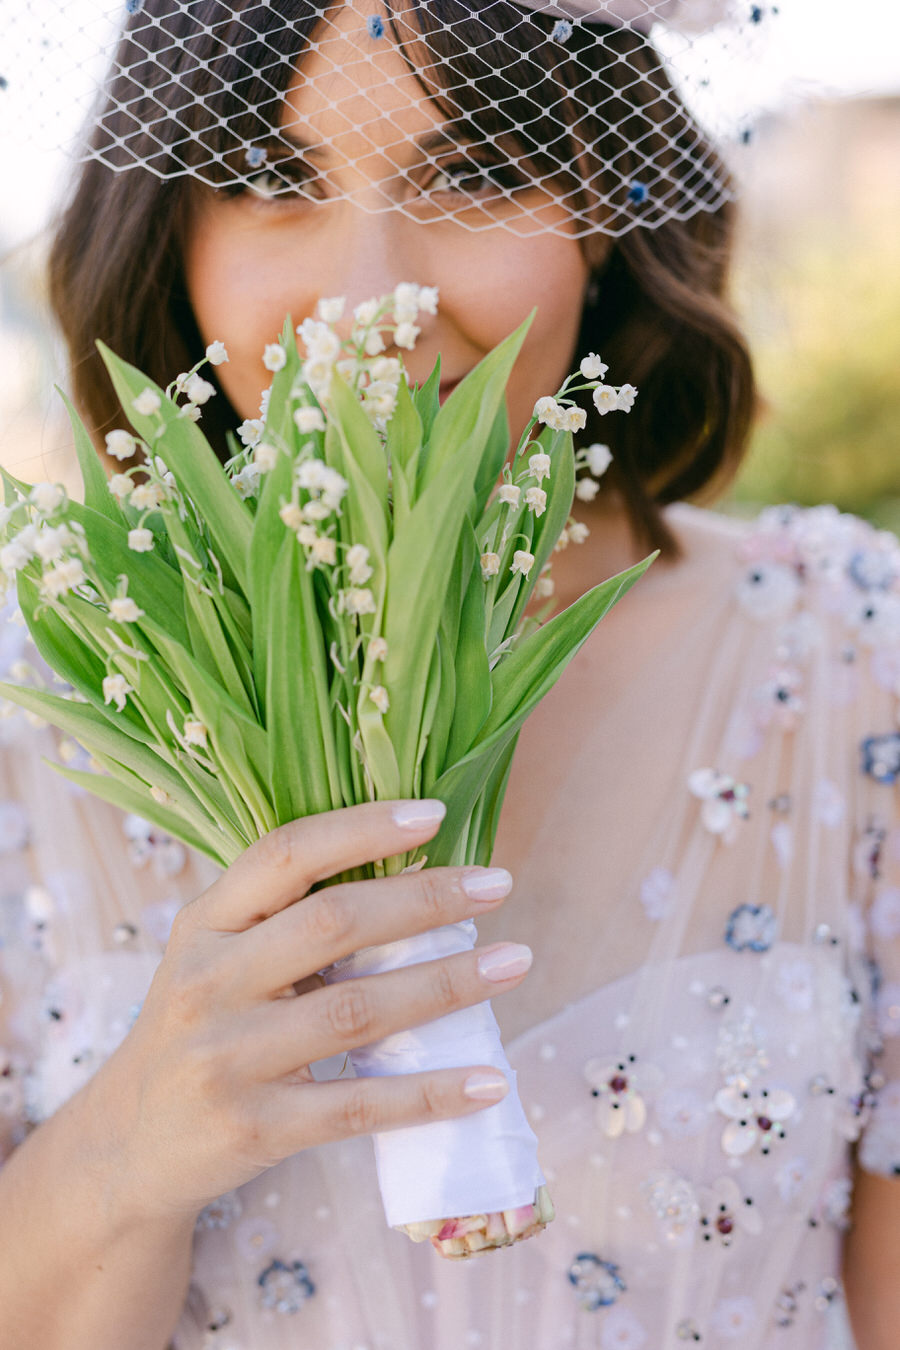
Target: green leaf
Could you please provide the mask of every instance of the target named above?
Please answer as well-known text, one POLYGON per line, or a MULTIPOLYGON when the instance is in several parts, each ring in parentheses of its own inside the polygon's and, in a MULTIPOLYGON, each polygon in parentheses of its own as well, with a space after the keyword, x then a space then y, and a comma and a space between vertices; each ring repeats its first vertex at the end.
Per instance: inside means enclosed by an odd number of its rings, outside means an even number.
POLYGON ((138 553, 128 547, 126 526, 115 523, 100 513, 70 500, 66 514, 84 527, 91 555, 98 571, 107 578, 113 589, 117 575, 124 574, 129 577, 128 594, 157 623, 182 642, 188 640, 183 608, 183 589, 178 571, 166 563, 153 552, 138 553))
POLYGON ((99 455, 81 419, 63 390, 55 386, 66 407, 73 433, 75 447, 84 486, 84 504, 119 525, 123 523, 122 512, 109 490, 107 477, 102 466, 99 455))
POLYGON ((395 748, 402 783, 412 780, 418 757, 419 724, 433 648, 446 599, 460 537, 468 510, 472 483, 476 478, 512 366, 531 317, 483 360, 453 392, 440 411, 433 432, 438 453, 426 475, 427 483, 402 527, 397 526, 389 552, 383 633, 388 645, 384 681, 392 699, 385 723, 395 748), (444 416, 454 399, 452 415, 444 416))
MULTIPOLYGON (((227 690, 196 661, 190 653, 158 630, 150 629, 149 634, 187 694, 193 713, 206 726, 216 757, 227 771, 222 780, 223 786, 233 787, 254 817, 255 833, 264 834, 277 824, 267 796, 268 766, 268 743, 266 733, 227 690)), ((239 806, 229 792, 235 811, 240 815, 239 806)))
MULTIPOLYGON (((111 759, 105 761, 109 774, 81 771, 44 759, 45 763, 64 778, 82 787, 95 796, 122 810, 136 814, 170 835, 181 840, 185 845, 206 856, 222 868, 229 866, 242 853, 242 847, 229 840, 227 836, 212 820, 201 830, 194 829, 179 814, 157 803, 139 778, 128 773, 124 766, 111 759)), ((104 762, 104 757, 100 756, 97 762, 104 762)))
POLYGON ((212 549, 246 596, 248 588, 248 555, 253 517, 229 482, 217 457, 196 423, 181 415, 177 405, 144 374, 115 355, 99 340, 97 345, 127 417, 154 454, 159 454, 173 474, 180 489, 192 499, 209 531, 212 549), (148 417, 134 410, 134 400, 148 387, 160 397, 160 411, 148 417))
POLYGON ((178 809, 195 829, 209 833, 211 818, 201 807, 179 773, 151 748, 137 741, 113 724, 111 715, 107 716, 89 706, 42 691, 0 682, 0 694, 20 706, 39 715, 83 745, 92 754, 114 759, 140 778, 144 783, 160 787, 172 797, 178 809))
POLYGON ((478 558, 474 533, 468 523, 464 527, 463 539, 468 541, 471 562, 468 568, 463 564, 460 569, 462 576, 468 574, 468 581, 460 612, 455 664, 455 687, 464 692, 465 697, 455 700, 454 714, 444 763, 453 763, 469 750, 490 713, 492 704, 492 683, 488 657, 485 647, 485 624, 484 583, 478 558))
POLYGON ((614 603, 628 590, 654 560, 658 552, 625 571, 593 588, 529 637, 494 669, 493 676, 493 707, 477 741, 466 756, 446 770, 431 789, 429 794, 442 799, 449 808, 440 829, 428 847, 429 865, 434 866, 459 861, 460 844, 469 817, 486 782, 499 768, 500 759, 532 710, 554 684, 577 651, 614 603))
POLYGON ((87 698, 93 695, 102 699, 101 690, 106 671, 104 661, 48 606, 37 612, 41 602, 37 585, 21 570, 17 576, 17 598, 28 628, 37 650, 48 666, 87 698))
MULTIPOLYGON (((427 456, 421 464, 418 489, 420 497, 438 475, 449 457, 456 456, 467 442, 474 440, 483 454, 485 445, 490 446, 490 438, 499 409, 504 400, 508 379, 536 312, 532 311, 519 327, 485 356, 455 387, 439 410, 430 431, 427 456)), ((477 479, 477 466, 469 482, 477 479)), ((474 463, 480 467, 480 453, 474 463)))
POLYGON ((335 760, 327 675, 312 585, 295 538, 289 532, 282 544, 271 577, 272 601, 266 695, 270 788, 279 824, 340 805, 340 778, 335 760))
POLYGON ((331 387, 330 423, 340 440, 344 475, 350 485, 342 505, 349 537, 354 543, 366 545, 371 553, 370 562, 374 574, 369 583, 376 594, 383 588, 384 565, 389 541, 389 522, 387 462, 384 449, 372 424, 344 380, 335 371, 331 387))
POLYGON ((260 716, 264 725, 268 725, 267 711, 268 671, 270 659, 270 638, 273 623, 272 580, 279 554, 284 544, 293 540, 279 513, 283 501, 290 501, 293 466, 291 456, 285 451, 281 451, 272 470, 266 474, 254 523, 250 549, 249 584, 250 611, 252 615, 252 654, 255 690, 260 706, 260 716))
POLYGON ((434 422, 440 409, 439 389, 441 378, 441 358, 439 353, 432 371, 424 385, 420 388, 416 387, 411 393, 412 398, 422 422, 423 432, 422 436, 423 444, 427 445, 430 438, 434 422))

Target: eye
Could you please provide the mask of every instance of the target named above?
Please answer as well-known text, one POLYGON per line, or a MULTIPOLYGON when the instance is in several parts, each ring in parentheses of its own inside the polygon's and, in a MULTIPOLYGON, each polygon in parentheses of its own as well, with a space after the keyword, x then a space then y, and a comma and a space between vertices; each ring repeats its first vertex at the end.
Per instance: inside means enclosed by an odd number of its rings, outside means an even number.
POLYGON ((461 192, 471 196, 487 192, 512 191, 526 187, 527 183, 511 163, 505 160, 492 161, 461 157, 439 167, 427 188, 428 192, 461 192))
POLYGON ((313 198, 319 195, 318 180, 315 174, 298 159, 290 159, 268 165, 251 173, 245 173, 236 181, 227 186, 226 191, 230 197, 244 196, 249 200, 266 203, 274 200, 276 204, 289 201, 298 196, 313 198))

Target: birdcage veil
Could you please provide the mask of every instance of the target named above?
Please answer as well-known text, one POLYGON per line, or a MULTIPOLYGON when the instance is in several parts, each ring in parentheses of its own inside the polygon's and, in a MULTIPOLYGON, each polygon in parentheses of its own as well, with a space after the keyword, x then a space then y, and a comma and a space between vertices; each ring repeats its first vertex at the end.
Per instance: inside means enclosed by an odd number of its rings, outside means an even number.
POLYGON ((753 115, 752 98, 734 92, 746 84, 751 52, 777 18, 777 8, 734 0, 468 0, 341 0, 333 5, 294 0, 229 5, 213 0, 34 0, 3 19, 4 62, 0 75, 0 127, 38 152, 64 149, 75 163, 96 159, 116 173, 142 169, 165 179, 188 175, 220 190, 330 203, 352 197, 366 211, 398 210, 423 221, 449 220, 469 230, 503 225, 521 236, 549 229, 578 237, 600 230, 613 236, 714 210, 735 194, 724 141, 739 143, 753 115), (415 89, 432 107, 445 139, 413 137, 403 92, 415 89), (345 173, 347 162, 366 165, 364 188, 345 173))

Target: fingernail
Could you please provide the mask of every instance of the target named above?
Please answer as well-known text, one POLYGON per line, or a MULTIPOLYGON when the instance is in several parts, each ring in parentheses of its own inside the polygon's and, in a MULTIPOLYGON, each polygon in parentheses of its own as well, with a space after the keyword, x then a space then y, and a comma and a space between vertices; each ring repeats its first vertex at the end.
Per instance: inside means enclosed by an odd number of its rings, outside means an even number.
POLYGON ((468 874, 463 877, 461 883, 462 888, 468 897, 479 900, 487 900, 498 899, 508 894, 512 887, 512 876, 505 868, 494 868, 468 874))
POLYGON ((463 1086, 463 1094, 471 1099, 484 1101, 489 1100, 499 1100, 509 1092, 509 1082, 503 1075, 482 1071, 476 1071, 467 1078, 463 1086))
POLYGON ((499 982, 518 976, 529 969, 533 960, 533 953, 526 944, 507 943, 492 950, 488 950, 479 957, 477 964, 480 975, 485 979, 499 982))
POLYGON ((392 809, 392 817, 396 825, 401 828, 421 829, 439 824, 446 814, 446 805, 438 799, 421 799, 399 803, 392 809))

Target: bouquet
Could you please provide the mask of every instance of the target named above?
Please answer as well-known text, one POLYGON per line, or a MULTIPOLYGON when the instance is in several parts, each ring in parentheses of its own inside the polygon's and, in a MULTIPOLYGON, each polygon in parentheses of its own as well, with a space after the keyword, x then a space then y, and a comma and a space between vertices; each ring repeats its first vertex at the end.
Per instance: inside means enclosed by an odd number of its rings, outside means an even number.
MULTIPOLYGON (((576 471, 605 447, 574 453, 571 432, 585 425, 568 378, 555 397, 542 395, 510 461, 505 386, 535 311, 440 401, 440 357, 425 384, 410 386, 401 358, 384 356, 386 329, 399 350, 414 346, 418 311, 436 312, 436 290, 405 284, 383 299, 357 306, 349 340, 335 332, 344 301, 329 299, 295 331, 290 317, 262 358, 272 377, 257 418, 241 424, 224 468, 200 429, 203 405, 217 392, 198 364, 163 390, 98 343, 130 428, 108 433, 107 449, 123 466, 108 479, 83 424, 69 405, 83 486, 81 503, 52 482, 30 486, 5 475, 5 505, 0 513, 0 569, 16 583, 19 605, 34 642, 62 689, 2 684, 0 694, 56 726, 90 752, 90 770, 53 764, 61 774, 227 866, 256 838, 294 818, 379 798, 440 797, 448 808, 439 833, 422 849, 349 871, 324 885, 433 865, 489 863, 518 730, 598 622, 656 556, 595 587, 555 617, 524 614, 533 593, 550 595, 550 554, 586 529, 570 520, 576 471)), ((469 1117, 374 1135, 379 1181, 388 1223, 449 1257, 464 1257, 536 1234, 554 1213, 489 1001, 351 1053, 356 1074, 397 1073, 483 1061, 502 1069, 513 1088, 501 1102, 469 1117)), ((472 948, 478 935, 472 920, 354 955, 321 972, 328 982, 472 948)), ((636 390, 602 384, 605 367, 592 353, 579 370, 600 411, 630 408, 636 390)), ((228 360, 223 343, 213 342, 204 357, 214 366, 228 360)))

